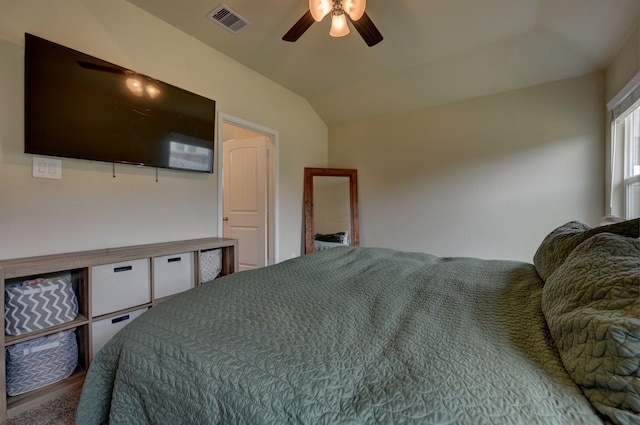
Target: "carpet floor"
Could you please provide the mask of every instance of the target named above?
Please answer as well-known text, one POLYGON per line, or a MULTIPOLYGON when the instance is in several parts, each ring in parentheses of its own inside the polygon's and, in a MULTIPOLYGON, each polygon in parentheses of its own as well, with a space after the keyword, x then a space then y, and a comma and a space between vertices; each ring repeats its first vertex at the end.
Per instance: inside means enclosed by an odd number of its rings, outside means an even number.
POLYGON ((1 424, 2 425, 73 425, 75 420, 76 408, 80 397, 81 389, 78 389, 71 392, 64 394, 59 397, 28 411, 25 412, 1 424))

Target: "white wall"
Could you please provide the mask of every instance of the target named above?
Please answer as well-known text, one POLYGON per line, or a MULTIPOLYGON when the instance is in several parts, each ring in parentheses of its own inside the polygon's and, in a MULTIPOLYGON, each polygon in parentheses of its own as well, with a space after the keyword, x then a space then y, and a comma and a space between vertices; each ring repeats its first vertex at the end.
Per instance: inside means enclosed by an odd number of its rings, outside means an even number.
POLYGON ((32 156, 24 154, 24 114, 23 85, 24 33, 28 32, 217 100, 217 110, 279 132, 279 251, 284 258, 301 249, 303 166, 327 163, 327 127, 304 99, 122 0, 0 0, 0 149, 0 259, 203 237, 217 236, 217 174, 209 175, 160 170, 159 182, 155 182, 155 169, 118 165, 113 179, 111 164, 78 160, 63 159, 62 180, 32 179, 32 156))
POLYGON ((389 116, 331 128, 329 135, 329 160, 332 167, 358 168, 359 183, 361 245, 387 247, 413 251, 424 251, 445 256, 470 256, 530 261, 542 238, 556 227, 574 219, 595 225, 603 215, 604 143, 603 120, 604 91, 602 75, 592 75, 431 108, 398 116, 389 116))

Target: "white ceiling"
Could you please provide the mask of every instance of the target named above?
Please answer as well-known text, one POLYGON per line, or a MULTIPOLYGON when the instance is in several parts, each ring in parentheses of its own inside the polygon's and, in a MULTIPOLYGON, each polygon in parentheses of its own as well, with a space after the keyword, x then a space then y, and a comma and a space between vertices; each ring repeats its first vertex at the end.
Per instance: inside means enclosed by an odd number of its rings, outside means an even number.
POLYGON ((221 0, 127 0, 132 3, 306 98, 329 126, 388 114, 392 114, 587 74, 605 69, 634 28, 640 12, 640 0, 368 0, 367 13, 385 38, 376 46, 368 47, 354 29, 344 38, 329 37, 330 17, 316 23, 295 43, 285 42, 281 38, 308 9, 308 0, 222 0, 225 4, 252 24, 235 35, 205 16, 219 4, 221 0))

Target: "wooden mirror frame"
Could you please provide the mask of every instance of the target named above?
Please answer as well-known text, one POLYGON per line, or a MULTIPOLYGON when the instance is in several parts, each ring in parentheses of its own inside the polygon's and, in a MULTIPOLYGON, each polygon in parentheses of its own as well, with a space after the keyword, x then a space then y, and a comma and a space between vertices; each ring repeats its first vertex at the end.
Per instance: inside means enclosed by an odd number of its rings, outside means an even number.
POLYGON ((315 235, 314 228, 313 199, 313 177, 319 176, 338 177, 349 177, 350 208, 350 219, 351 225, 349 237, 350 241, 349 246, 359 246, 359 222, 358 201, 357 178, 357 169, 319 168, 304 168, 304 207, 305 241, 305 255, 314 252, 314 239, 315 235))

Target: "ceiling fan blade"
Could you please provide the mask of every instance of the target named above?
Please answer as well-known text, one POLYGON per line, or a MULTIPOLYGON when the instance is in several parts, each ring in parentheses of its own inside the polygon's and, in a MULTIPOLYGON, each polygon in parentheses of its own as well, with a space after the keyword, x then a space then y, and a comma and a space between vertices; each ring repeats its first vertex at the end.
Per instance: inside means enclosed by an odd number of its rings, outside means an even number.
POLYGON ((383 40, 383 37, 379 31, 369 17, 365 11, 360 19, 356 21, 350 20, 353 25, 362 37, 368 46, 373 46, 383 40))
POLYGON ((286 41, 293 42, 297 41, 300 36, 312 25, 315 21, 310 11, 308 10, 293 26, 283 37, 282 39, 286 41))

